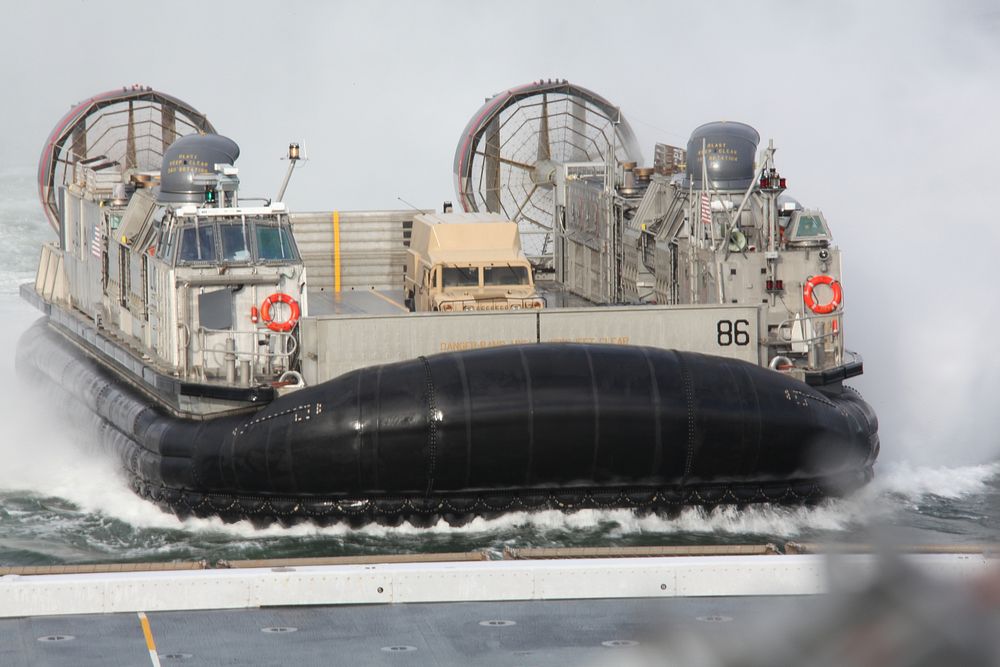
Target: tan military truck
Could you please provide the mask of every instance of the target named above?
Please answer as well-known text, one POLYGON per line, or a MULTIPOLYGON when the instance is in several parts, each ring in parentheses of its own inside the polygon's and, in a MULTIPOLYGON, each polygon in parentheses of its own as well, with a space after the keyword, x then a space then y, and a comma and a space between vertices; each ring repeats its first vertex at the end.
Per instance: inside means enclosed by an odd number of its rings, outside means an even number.
POLYGON ((546 301, 536 292, 530 265, 521 248, 517 224, 495 214, 483 213, 443 213, 439 214, 419 214, 414 217, 410 246, 406 257, 404 291, 407 306, 414 311, 445 311, 537 309, 544 307, 546 301))

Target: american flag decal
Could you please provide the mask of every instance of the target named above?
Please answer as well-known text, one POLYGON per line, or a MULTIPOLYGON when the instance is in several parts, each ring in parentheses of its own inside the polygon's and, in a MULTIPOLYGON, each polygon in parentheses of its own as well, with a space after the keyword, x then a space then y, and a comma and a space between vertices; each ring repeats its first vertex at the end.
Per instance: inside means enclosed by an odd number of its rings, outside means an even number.
POLYGON ((91 244, 91 252, 93 256, 99 258, 102 256, 103 244, 103 232, 100 223, 94 224, 94 231, 91 244))
POLYGON ((706 227, 710 227, 712 222, 712 217, 711 206, 708 194, 703 192, 701 195, 701 222, 706 227))

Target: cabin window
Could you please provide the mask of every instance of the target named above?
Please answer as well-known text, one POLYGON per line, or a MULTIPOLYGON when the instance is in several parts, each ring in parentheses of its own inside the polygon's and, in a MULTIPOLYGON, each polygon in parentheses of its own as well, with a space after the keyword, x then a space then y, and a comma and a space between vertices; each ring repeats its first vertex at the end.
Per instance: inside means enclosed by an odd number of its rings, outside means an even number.
POLYGON ((247 226, 243 224, 222 224, 220 227, 220 233, 222 248, 222 260, 225 262, 238 263, 249 262, 251 258, 249 247, 249 232, 247 226))
POLYGON ((178 259, 178 263, 212 262, 216 260, 214 229, 212 225, 200 225, 186 228, 182 230, 180 251, 178 259))
POLYGON ((178 232, 175 228, 164 229, 161 233, 161 239, 156 252, 157 257, 166 261, 171 261, 173 256, 173 252, 177 242, 178 232))
POLYGON ((461 287, 478 287, 479 283, 479 271, 477 267, 444 267, 442 274, 442 288, 461 287))
POLYGON ((130 278, 130 253, 119 245, 118 251, 119 283, 119 305, 126 308, 128 307, 128 298, 130 278))
POLYGON ((821 218, 817 216, 802 215, 799 219, 797 228, 795 231, 795 238, 808 238, 826 235, 826 230, 821 218))
POLYGON ((504 265, 500 266, 483 267, 483 274, 484 286, 490 286, 530 285, 527 267, 521 266, 512 266, 504 265))
POLYGON ((288 261, 297 259, 297 255, 289 234, 284 227, 267 226, 257 224, 256 229, 256 240, 259 259, 263 261, 288 261))

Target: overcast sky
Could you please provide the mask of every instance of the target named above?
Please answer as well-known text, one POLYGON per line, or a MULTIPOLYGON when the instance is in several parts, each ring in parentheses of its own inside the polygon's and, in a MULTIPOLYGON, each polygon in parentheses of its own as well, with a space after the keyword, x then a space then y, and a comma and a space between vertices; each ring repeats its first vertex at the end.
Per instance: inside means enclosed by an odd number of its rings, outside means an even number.
POLYGON ((899 2, 390 2, 27 2, 3 1, 5 29, 0 44, 2 94, 0 152, 7 168, 34 168, 45 137, 70 105, 95 93, 134 83, 147 84, 191 103, 241 145, 240 174, 244 196, 273 196, 285 169, 281 158, 290 139, 304 144, 311 159, 291 183, 286 200, 294 210, 400 208, 397 196, 427 208, 455 198, 450 167, 460 132, 487 95, 540 78, 565 78, 617 103, 634 128, 648 162, 656 140, 683 145, 693 126, 718 119, 745 121, 776 142, 778 165, 798 200, 823 209, 844 252, 848 343, 866 358, 866 376, 857 383, 883 418, 884 457, 964 462, 1000 452, 1000 321, 994 268, 1000 245, 994 202, 1000 182, 1000 5, 991 1, 899 2))

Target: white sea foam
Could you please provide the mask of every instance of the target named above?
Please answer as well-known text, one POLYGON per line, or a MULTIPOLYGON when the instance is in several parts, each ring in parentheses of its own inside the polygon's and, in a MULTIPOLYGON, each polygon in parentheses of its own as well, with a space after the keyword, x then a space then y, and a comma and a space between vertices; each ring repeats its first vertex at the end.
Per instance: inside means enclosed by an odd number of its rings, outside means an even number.
POLYGON ((815 506, 778 506, 764 505, 745 507, 687 508, 675 516, 639 515, 629 510, 585 510, 569 513, 553 510, 534 512, 515 512, 492 519, 477 518, 463 526, 451 526, 442 520, 432 527, 415 527, 407 523, 397 527, 371 525, 356 529, 343 525, 323 527, 307 524, 255 528, 248 522, 227 524, 217 519, 190 518, 181 520, 134 496, 113 474, 75 485, 45 484, 49 491, 64 495, 85 511, 102 513, 138 528, 178 530, 194 534, 215 534, 248 539, 338 537, 349 541, 361 539, 388 540, 423 537, 480 536, 516 545, 526 533, 543 542, 567 536, 602 535, 609 539, 627 537, 683 534, 726 537, 758 535, 791 538, 817 531, 840 531, 889 518, 900 509, 900 500, 913 503, 929 495, 958 499, 983 492, 1000 470, 1000 465, 954 468, 911 468, 894 471, 853 497, 825 501, 815 506))
POLYGON ((1000 474, 1000 462, 969 466, 954 467, 936 466, 914 466, 906 462, 887 465, 881 470, 871 489, 880 495, 893 494, 912 500, 918 500, 928 496, 935 496, 948 499, 957 499, 984 492, 992 481, 1000 474))

